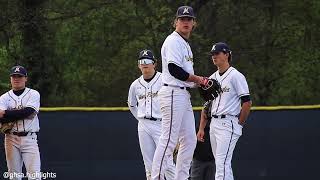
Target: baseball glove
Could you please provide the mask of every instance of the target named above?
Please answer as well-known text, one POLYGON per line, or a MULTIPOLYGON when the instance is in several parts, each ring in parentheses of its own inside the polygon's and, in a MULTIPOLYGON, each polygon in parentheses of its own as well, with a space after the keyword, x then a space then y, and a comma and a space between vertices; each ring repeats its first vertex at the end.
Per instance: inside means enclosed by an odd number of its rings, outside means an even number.
POLYGON ((0 123, 0 132, 3 133, 7 133, 13 128, 14 124, 14 122, 10 122, 6 123, 0 123))
POLYGON ((214 100, 221 92, 222 94, 222 90, 220 85, 219 82, 214 79, 208 79, 208 82, 206 86, 200 86, 198 89, 201 96, 205 101, 214 100))
POLYGON ((173 154, 173 160, 176 165, 176 162, 177 158, 180 145, 179 143, 178 143, 175 148, 173 154))
POLYGON ((210 101, 206 101, 203 106, 204 113, 205 113, 207 117, 211 117, 211 112, 212 104, 212 100, 208 100, 210 101))

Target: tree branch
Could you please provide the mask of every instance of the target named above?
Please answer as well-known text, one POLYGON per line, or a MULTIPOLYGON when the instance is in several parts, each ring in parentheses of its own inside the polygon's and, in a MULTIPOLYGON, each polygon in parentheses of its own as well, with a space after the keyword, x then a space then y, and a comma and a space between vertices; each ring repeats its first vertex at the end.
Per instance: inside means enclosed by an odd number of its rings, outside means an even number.
POLYGON ((82 11, 78 12, 73 12, 68 14, 68 13, 56 11, 57 10, 52 10, 52 12, 55 12, 63 15, 60 16, 54 17, 51 18, 49 17, 44 17, 44 20, 51 21, 56 21, 70 19, 77 17, 85 16, 87 14, 94 10, 98 10, 106 6, 111 4, 113 2, 109 1, 111 2, 105 2, 94 5, 82 11))

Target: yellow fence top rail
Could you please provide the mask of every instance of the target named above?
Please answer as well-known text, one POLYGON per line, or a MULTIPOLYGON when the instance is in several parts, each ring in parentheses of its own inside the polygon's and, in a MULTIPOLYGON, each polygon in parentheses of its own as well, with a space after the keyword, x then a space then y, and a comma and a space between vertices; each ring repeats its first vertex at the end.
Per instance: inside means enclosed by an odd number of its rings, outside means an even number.
MULTIPOLYGON (((127 111, 129 110, 128 107, 42 107, 41 106, 40 111, 48 111, 46 112, 55 111, 127 111)), ((316 109, 320 109, 320 104, 318 105, 309 105, 289 106, 255 106, 250 109, 254 111, 260 111, 258 110, 264 111, 283 110, 297 110, 316 109)), ((193 107, 193 110, 198 111, 202 109, 202 107, 193 107)))
POLYGON ((127 111, 130 109, 127 107, 42 107, 41 106, 40 111, 127 111))

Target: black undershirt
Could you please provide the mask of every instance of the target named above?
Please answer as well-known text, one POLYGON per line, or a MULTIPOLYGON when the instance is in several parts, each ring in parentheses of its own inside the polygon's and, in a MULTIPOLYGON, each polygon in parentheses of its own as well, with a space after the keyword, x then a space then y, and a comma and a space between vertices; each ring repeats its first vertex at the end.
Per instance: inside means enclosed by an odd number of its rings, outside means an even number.
POLYGON ((13 92, 16 96, 20 96, 25 90, 25 87, 24 89, 18 90, 15 91, 14 89, 13 92))
POLYGON ((189 44, 189 43, 188 39, 184 38, 179 32, 175 31, 176 32, 189 44))
MULTIPOLYGON (((13 122, 19 120, 27 118, 29 116, 35 112, 35 109, 34 109, 30 107, 25 107, 25 108, 17 110, 5 110, 5 113, 3 117, 4 118, 0 118, 0 122, 3 123, 13 122)), ((24 89, 21 90, 13 91, 14 94, 18 96, 19 96, 26 90, 24 89)))
POLYGON ((250 101, 251 99, 250 100, 250 95, 245 95, 247 96, 242 96, 240 97, 241 101, 241 105, 246 102, 250 101))
POLYGON ((228 70, 225 71, 221 73, 219 72, 220 77, 221 76, 228 70))
POLYGON ((147 79, 144 78, 144 79, 146 82, 150 82, 155 76, 157 73, 156 71, 153 76, 151 78, 147 79))
MULTIPOLYGON (((170 74, 177 79, 178 79, 182 81, 186 81, 189 77, 189 73, 188 73, 180 67, 173 63, 169 63, 168 65, 168 69, 170 74)), ((183 38, 189 45, 189 43, 188 39, 184 38, 179 32, 175 31, 176 32, 178 33, 181 38, 183 38)))
POLYGON ((168 66, 169 73, 174 77, 182 81, 186 81, 189 77, 189 73, 188 73, 180 67, 173 63, 169 63, 168 66))
POLYGON ((220 73, 219 71, 219 74, 221 76, 231 67, 229 66, 225 71, 220 73))

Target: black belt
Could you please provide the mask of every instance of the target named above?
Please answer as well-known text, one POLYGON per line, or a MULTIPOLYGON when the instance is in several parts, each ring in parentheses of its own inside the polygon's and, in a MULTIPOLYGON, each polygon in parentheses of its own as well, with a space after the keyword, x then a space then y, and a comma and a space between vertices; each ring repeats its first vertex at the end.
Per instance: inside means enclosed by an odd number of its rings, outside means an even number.
POLYGON ((222 114, 224 115, 212 115, 213 118, 221 118, 222 119, 227 117, 228 116, 240 117, 238 116, 240 115, 226 115, 222 114))
POLYGON ((34 134, 38 134, 38 132, 12 132, 8 134, 12 134, 18 136, 26 136, 34 134))
POLYGON ((155 121, 159 120, 160 121, 163 119, 159 119, 152 117, 150 118, 144 117, 144 119, 155 121))
POLYGON ((216 118, 222 118, 220 119, 226 118, 226 115, 219 115, 221 116, 217 115, 214 115, 211 117, 216 118))
POLYGON ((182 89, 188 90, 189 92, 190 88, 191 87, 186 87, 174 86, 166 84, 163 85, 165 86, 176 87, 182 89))

